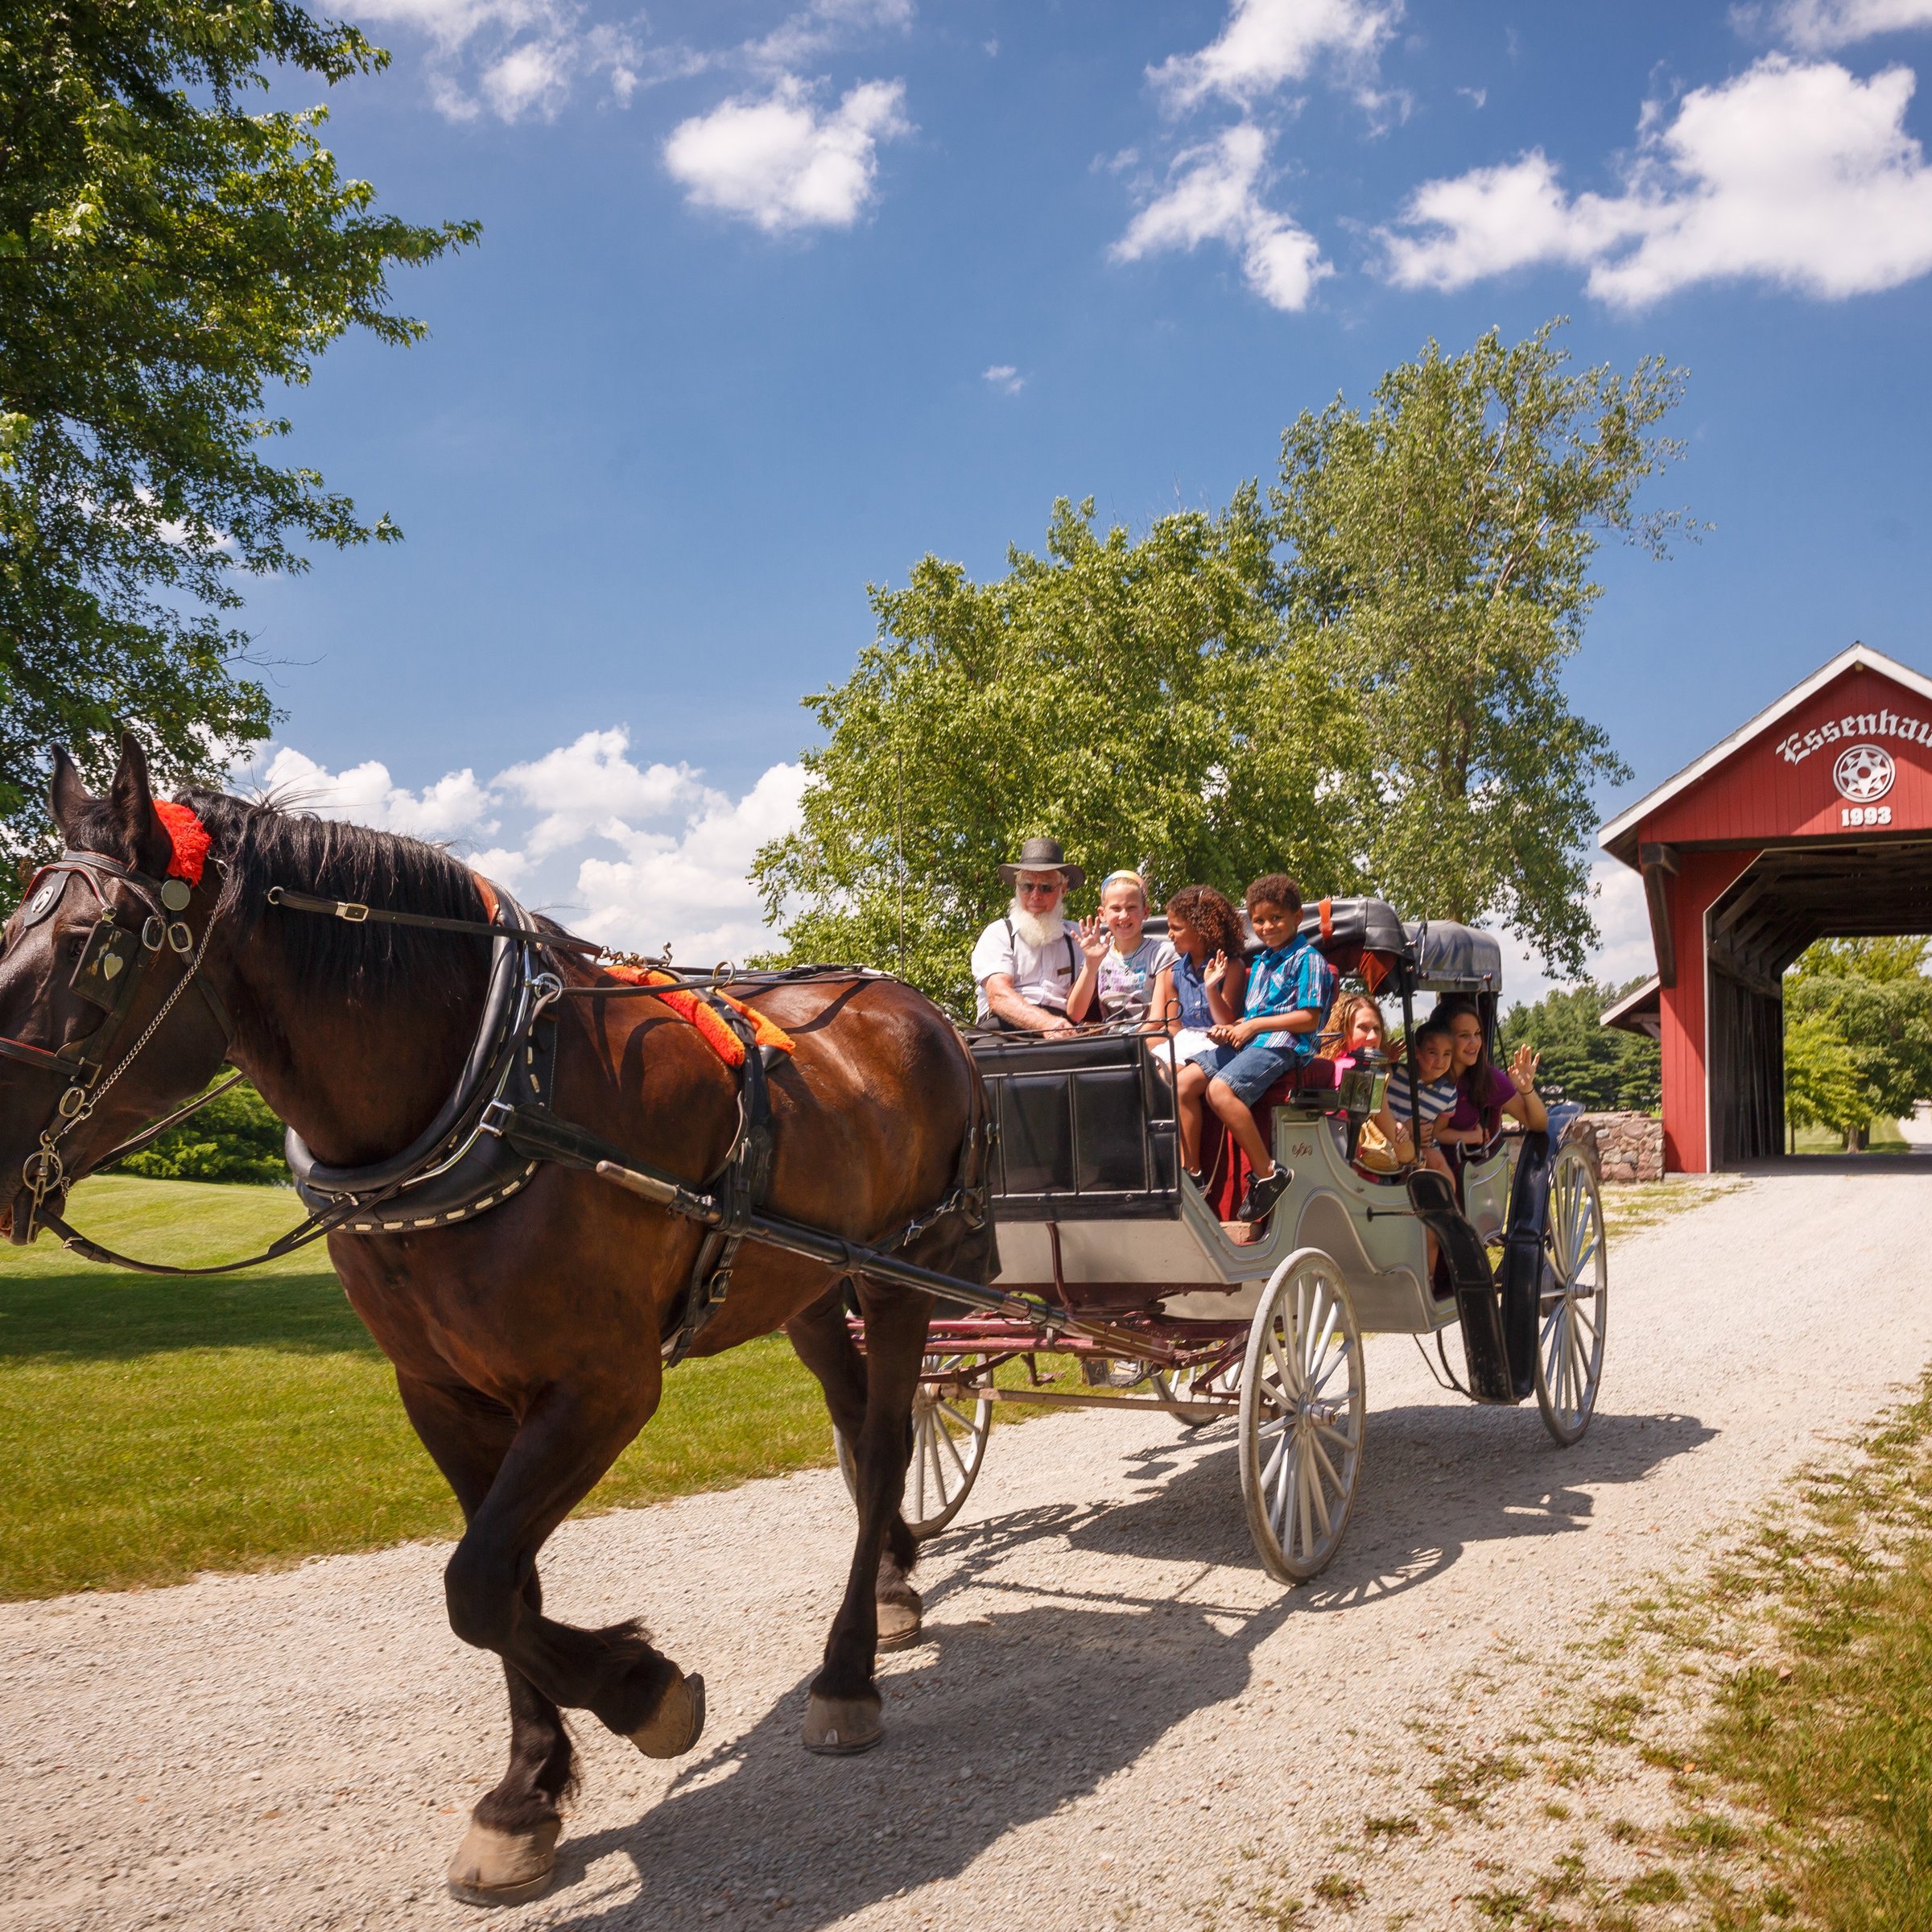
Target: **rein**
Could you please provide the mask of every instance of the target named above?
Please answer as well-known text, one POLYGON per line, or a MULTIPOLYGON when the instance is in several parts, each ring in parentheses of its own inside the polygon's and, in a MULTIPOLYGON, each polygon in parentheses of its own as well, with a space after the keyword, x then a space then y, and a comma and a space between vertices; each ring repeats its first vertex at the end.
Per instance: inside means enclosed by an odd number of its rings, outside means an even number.
MULTIPOLYGON (((883 976, 865 967, 811 965, 741 974, 730 962, 692 976, 671 968, 668 952, 649 964, 670 979, 568 986, 554 971, 532 972, 534 947, 603 957, 608 948, 560 931, 527 924, 485 884, 489 919, 467 919, 394 910, 271 886, 266 904, 357 925, 376 923, 519 943, 514 1018, 505 1018, 489 998, 469 1064, 428 1136, 440 1141, 326 1183, 317 1170, 310 1183, 328 1198, 259 1253, 229 1262, 194 1267, 141 1261, 92 1241, 47 1204, 70 1185, 59 1149, 139 1056, 191 985, 200 989, 229 1046, 234 1029, 221 997, 200 975, 217 920, 212 908, 198 942, 184 919, 207 853, 206 832, 184 808, 170 806, 164 820, 192 877, 152 878, 105 854, 69 849, 36 877, 29 890, 29 916, 37 922, 59 902, 48 875, 80 876, 95 897, 101 915, 74 971, 74 990, 105 1009, 101 1025, 57 1051, 0 1035, 0 1056, 68 1081, 21 1174, 32 1205, 12 1235, 22 1245, 43 1224, 82 1258, 156 1276, 183 1278, 226 1275, 285 1257, 355 1221, 367 1229, 371 1212, 451 1164, 478 1133, 550 1141, 536 1157, 586 1167, 635 1189, 639 1175, 617 1149, 599 1144, 540 1107, 509 1105, 501 1091, 547 1005, 566 994, 594 998, 699 994, 743 1043, 737 1130, 724 1166, 700 1195, 681 1188, 673 1209, 708 1224, 681 1313, 663 1352, 675 1364, 724 1299, 737 1249, 746 1236, 770 1242, 780 1226, 758 1213, 773 1154, 763 1055, 749 1022, 717 994, 735 983, 779 985, 883 976), (147 971, 165 949, 185 960, 185 969, 136 1039, 104 1074, 147 971), (121 924, 105 886, 125 886, 150 914, 138 934, 121 924)), ((842 1252, 881 1261, 947 1213, 984 1210, 966 1176, 976 1136, 968 1134, 955 1186, 942 1202, 890 1237, 883 1253, 837 1244, 842 1252)), ((142 1148, 243 1080, 240 1071, 114 1147, 97 1166, 142 1148)), ((904 1279, 921 1272, 895 1262, 904 1279)))

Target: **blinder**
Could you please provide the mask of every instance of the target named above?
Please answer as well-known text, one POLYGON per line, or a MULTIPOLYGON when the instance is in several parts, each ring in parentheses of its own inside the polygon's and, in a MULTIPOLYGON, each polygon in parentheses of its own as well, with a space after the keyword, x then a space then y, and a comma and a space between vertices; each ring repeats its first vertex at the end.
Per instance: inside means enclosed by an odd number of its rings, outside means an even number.
MULTIPOLYGON (((217 995, 197 976, 213 921, 212 908, 198 950, 194 934, 180 914, 192 902, 192 890, 185 880, 172 876, 158 881, 105 854, 69 849, 35 875, 22 910, 21 931, 38 926, 60 905, 68 877, 80 877, 95 898, 99 915, 84 941, 68 984, 72 993, 102 1012, 100 1024, 55 1050, 0 1036, 0 1057, 52 1074, 66 1081, 21 1176, 36 1212, 68 1182, 57 1144, 89 1117, 102 1093, 118 1079, 190 983, 198 983, 226 1039, 232 1030, 217 995), (147 962, 171 950, 185 961, 185 970, 145 1031, 109 1073, 106 1069, 118 1046, 147 962), (126 886, 147 914, 138 931, 122 924, 105 887, 108 881, 126 886)), ((33 1215, 15 1216, 13 1239, 16 1245, 31 1239, 33 1215)))

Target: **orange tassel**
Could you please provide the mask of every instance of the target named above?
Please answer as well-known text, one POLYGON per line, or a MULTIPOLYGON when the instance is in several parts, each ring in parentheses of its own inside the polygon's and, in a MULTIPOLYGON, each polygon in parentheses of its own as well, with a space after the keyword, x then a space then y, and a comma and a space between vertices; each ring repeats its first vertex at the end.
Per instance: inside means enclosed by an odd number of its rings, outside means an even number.
MULTIPOLYGON (((696 993, 679 989, 674 976, 658 969, 610 964, 602 968, 609 976, 628 984, 664 988, 659 997, 680 1017, 695 1026, 706 1042, 725 1064, 736 1067, 744 1063, 744 1043, 708 1002, 696 993)), ((726 994, 720 997, 752 1025, 756 1045, 787 1052, 796 1051, 794 1040, 763 1014, 726 994)))

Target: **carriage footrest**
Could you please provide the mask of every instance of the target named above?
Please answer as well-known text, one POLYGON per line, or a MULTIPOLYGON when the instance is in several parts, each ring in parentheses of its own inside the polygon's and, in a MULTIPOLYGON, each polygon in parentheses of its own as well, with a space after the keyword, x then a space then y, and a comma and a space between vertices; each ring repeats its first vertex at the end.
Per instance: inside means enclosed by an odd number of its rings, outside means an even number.
POLYGON ((1417 1215, 1436 1236, 1453 1285, 1463 1338, 1471 1395, 1482 1402, 1510 1405, 1521 1399, 1514 1388, 1504 1330, 1500 1291, 1491 1270, 1484 1243, 1457 1206, 1450 1183, 1430 1169, 1417 1169, 1408 1177, 1408 1190, 1417 1215))

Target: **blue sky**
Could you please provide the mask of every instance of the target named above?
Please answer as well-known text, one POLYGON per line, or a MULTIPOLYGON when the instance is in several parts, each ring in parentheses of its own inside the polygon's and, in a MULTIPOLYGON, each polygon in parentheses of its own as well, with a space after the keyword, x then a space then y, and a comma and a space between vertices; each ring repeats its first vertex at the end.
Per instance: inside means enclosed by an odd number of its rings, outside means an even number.
MULTIPOLYGON (((1102 517, 1135 526, 1271 473, 1283 424, 1438 340, 1459 349, 1492 324, 1517 336, 1560 312, 1579 361, 1663 356, 1690 369, 1684 464, 1659 490, 1714 526, 1668 564, 1607 552, 1604 599, 1569 683, 1648 788, 1856 637, 1927 670, 1928 343, 1932 343, 1932 121, 1915 79, 1932 56, 1932 0, 1773 0, 1757 6, 1430 5, 1428 0, 840 0, 628 7, 583 0, 373 0, 352 12, 396 57, 386 75, 336 90, 329 143, 399 213, 481 219, 481 246, 397 285, 431 336, 407 353, 345 341, 295 402, 293 453, 404 526, 405 544, 334 556, 252 596, 249 617, 286 720, 257 766, 363 819, 456 840, 520 890, 601 936, 710 958, 755 943, 745 860, 795 807, 804 692, 842 678, 871 629, 864 592, 931 551, 997 574, 1009 543, 1037 545, 1054 497, 1094 495, 1102 517)), ((1643 964, 1639 908, 1615 886, 1604 906, 1608 972, 1643 964)))

